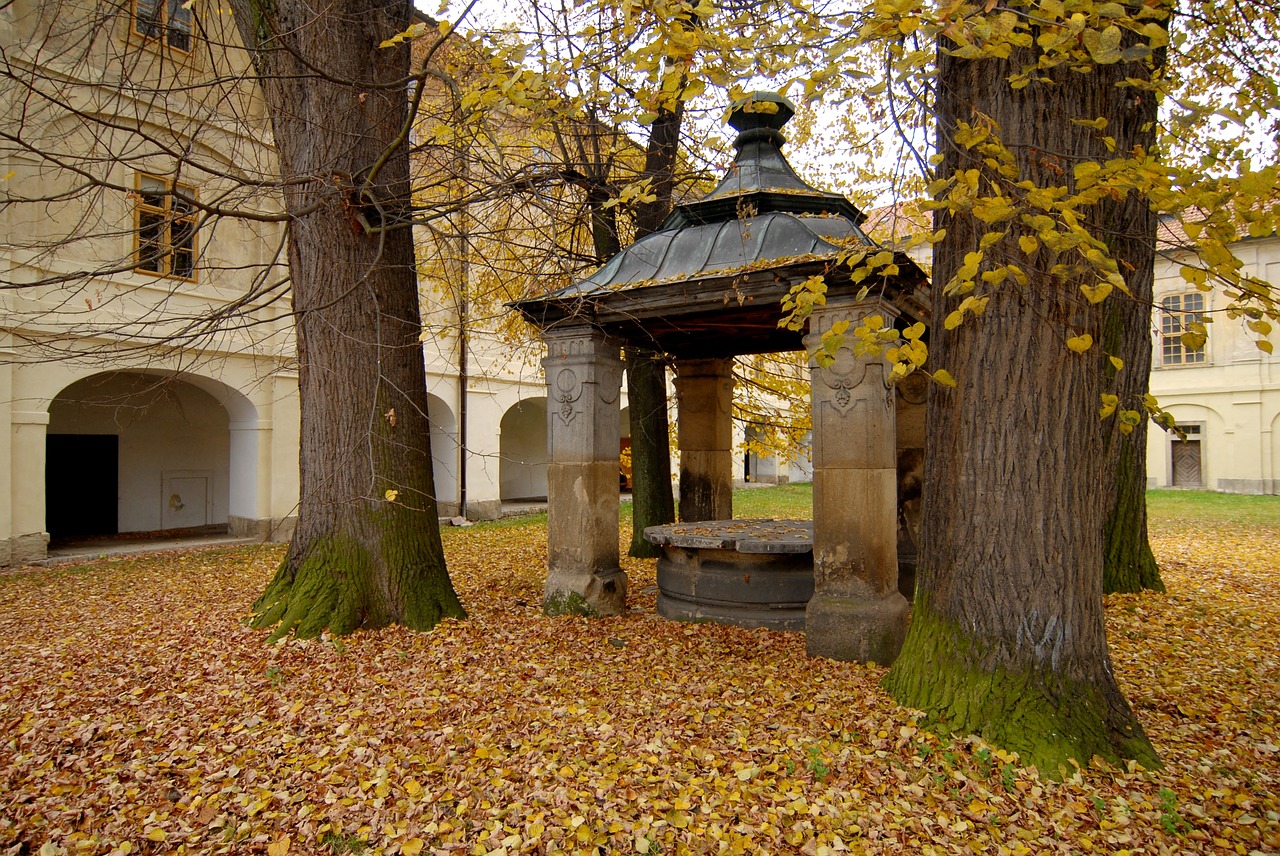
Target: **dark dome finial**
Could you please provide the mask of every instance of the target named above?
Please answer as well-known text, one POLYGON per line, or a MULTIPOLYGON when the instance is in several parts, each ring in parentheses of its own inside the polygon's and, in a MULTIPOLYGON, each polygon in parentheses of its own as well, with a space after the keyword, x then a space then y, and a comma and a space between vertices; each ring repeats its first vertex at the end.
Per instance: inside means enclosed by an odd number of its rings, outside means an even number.
POLYGON ((780 130, 797 111, 794 105, 788 98, 773 92, 760 91, 751 93, 732 104, 728 124, 740 132, 761 128, 780 130))

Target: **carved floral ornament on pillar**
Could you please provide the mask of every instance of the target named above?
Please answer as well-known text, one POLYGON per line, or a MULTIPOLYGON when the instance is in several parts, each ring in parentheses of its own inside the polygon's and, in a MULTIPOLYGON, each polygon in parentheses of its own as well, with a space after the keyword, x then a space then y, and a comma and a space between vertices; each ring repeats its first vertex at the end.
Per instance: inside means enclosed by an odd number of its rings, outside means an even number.
POLYGON ((563 366, 555 371, 553 398, 556 406, 554 410, 567 427, 583 409, 581 399, 586 387, 593 386, 600 402, 606 405, 615 405, 619 401, 621 381, 621 367, 584 365, 576 368, 563 366))
POLYGON ((573 335, 547 337, 548 353, 543 363, 546 374, 550 410, 566 427, 575 422, 577 416, 584 412, 589 403, 583 400, 583 394, 593 395, 588 388, 594 386, 599 401, 607 405, 615 404, 619 401, 622 369, 619 357, 619 348, 615 343, 596 333, 580 333, 573 335))
POLYGON ((556 374, 555 385, 555 399, 559 406, 558 411, 560 417, 566 425, 571 423, 578 411, 575 404, 581 395, 583 385, 575 371, 571 368, 563 368, 556 374))
POLYGON ((841 347, 837 352, 833 361, 827 366, 817 368, 816 376, 823 384, 834 392, 833 396, 826 402, 844 416, 858 405, 863 399, 853 397, 852 391, 863 383, 867 367, 867 361, 855 358, 849 349, 841 347))

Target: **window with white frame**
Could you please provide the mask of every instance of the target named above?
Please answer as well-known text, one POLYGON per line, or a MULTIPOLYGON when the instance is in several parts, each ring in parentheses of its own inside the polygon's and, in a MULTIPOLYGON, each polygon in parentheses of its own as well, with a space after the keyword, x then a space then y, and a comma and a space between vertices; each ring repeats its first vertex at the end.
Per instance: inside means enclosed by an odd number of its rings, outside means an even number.
POLYGON ((192 5, 184 0, 133 0, 133 31, 145 39, 157 41, 175 50, 189 52, 192 47, 194 20, 192 5))
POLYGON ((1205 310, 1205 299, 1203 294, 1198 292, 1189 292, 1167 296, 1161 300, 1160 307, 1161 361, 1163 366, 1191 365, 1206 363, 1206 346, 1193 350, 1185 346, 1182 336, 1189 324, 1202 322, 1205 310))
POLYGON ((135 249, 136 269, 157 275, 192 280, 196 279, 197 215, 191 200, 195 198, 194 188, 149 175, 139 175, 137 183, 135 249))

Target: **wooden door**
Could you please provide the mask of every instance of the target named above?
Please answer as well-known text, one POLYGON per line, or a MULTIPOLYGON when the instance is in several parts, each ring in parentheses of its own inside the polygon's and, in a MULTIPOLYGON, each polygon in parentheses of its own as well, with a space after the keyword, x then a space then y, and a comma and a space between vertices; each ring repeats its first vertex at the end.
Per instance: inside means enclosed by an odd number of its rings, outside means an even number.
POLYGON ((1203 487, 1201 460, 1201 442, 1196 438, 1186 440, 1174 440, 1172 444, 1173 477, 1172 482, 1174 486, 1183 487, 1203 487))

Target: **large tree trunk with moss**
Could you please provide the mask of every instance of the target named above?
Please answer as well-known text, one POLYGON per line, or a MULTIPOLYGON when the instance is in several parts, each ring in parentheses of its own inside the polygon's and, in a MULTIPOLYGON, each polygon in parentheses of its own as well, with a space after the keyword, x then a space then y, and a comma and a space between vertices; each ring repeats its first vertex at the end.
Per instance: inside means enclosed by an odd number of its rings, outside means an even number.
POLYGON ((274 635, 314 636, 326 628, 338 634, 396 623, 427 630, 445 616, 464 615, 445 568, 433 488, 426 391, 413 248, 406 217, 410 201, 408 153, 400 134, 407 117, 408 47, 379 48, 380 42, 409 27, 410 5, 404 0, 345 0, 320 8, 294 0, 232 0, 241 36, 250 47, 271 117, 290 220, 289 258, 298 347, 301 409, 300 502, 297 527, 285 561, 255 607, 257 627, 275 626, 274 635))
MULTIPOLYGON (((1097 421, 1105 379, 1094 350, 1081 355, 1068 349, 1065 340, 1087 333, 1100 342, 1104 311, 1084 298, 1079 286, 1098 282, 1074 264, 1083 254, 1070 244, 1030 246, 1039 231, 1017 217, 991 226, 960 205, 954 212, 939 211, 936 226, 947 232, 935 249, 933 317, 942 321, 965 297, 942 289, 982 249, 986 250, 979 271, 962 277, 986 284, 979 273, 1013 263, 1030 276, 1028 283, 981 289, 990 300, 983 315, 949 331, 941 322, 933 326, 930 362, 955 374, 958 387, 931 389, 921 550, 912 622, 904 648, 884 683, 897 701, 924 711, 940 730, 979 734, 1055 777, 1071 772, 1071 759, 1085 766, 1095 754, 1114 762, 1129 757, 1151 767, 1159 760, 1115 680, 1108 652, 1102 604, 1102 533, 1108 505, 1098 488, 1107 459, 1097 421)), ((1096 67, 1089 76, 1060 70, 1043 72, 1057 82, 1012 89, 1007 78, 1038 61, 1032 49, 1014 49, 1011 59, 959 59, 940 50, 937 107, 942 177, 973 169, 980 177, 978 195, 1025 199, 1025 188, 1061 186, 1076 191, 1075 166, 1112 157, 1096 130, 1071 121, 1108 117, 1120 153, 1129 154, 1133 142, 1123 137, 1133 105, 1114 84, 1135 71, 1126 64, 1096 67), (981 127, 990 120, 1004 151, 963 134, 961 126, 981 127)))

